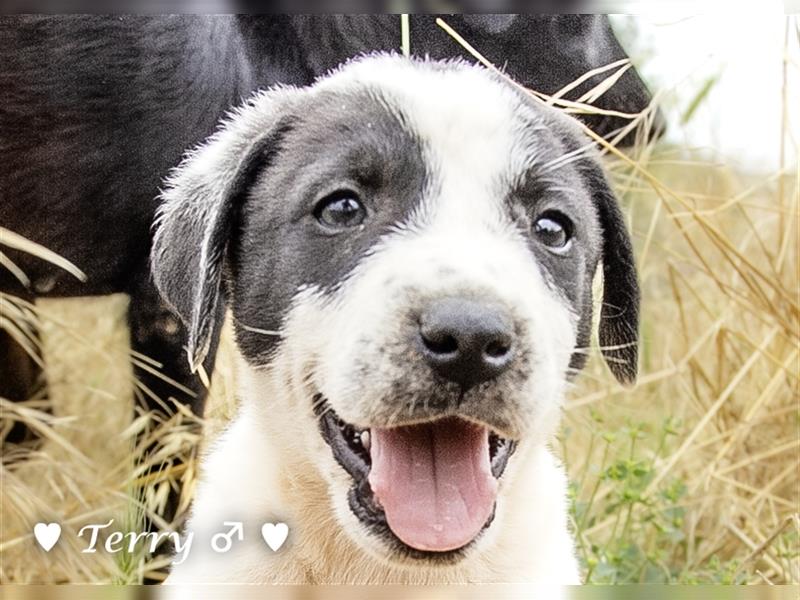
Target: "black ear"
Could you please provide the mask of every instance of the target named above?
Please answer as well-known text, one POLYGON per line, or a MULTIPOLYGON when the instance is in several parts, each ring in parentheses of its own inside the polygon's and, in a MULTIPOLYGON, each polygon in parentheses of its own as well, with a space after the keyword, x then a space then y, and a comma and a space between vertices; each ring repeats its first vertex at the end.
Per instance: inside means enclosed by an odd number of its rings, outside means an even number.
POLYGON ((610 369, 620 383, 631 384, 635 382, 638 369, 638 339, 640 294, 632 245, 622 213, 600 165, 594 160, 586 160, 581 167, 597 208, 602 234, 603 296, 599 325, 599 341, 602 352, 610 369))
POLYGON ((155 283, 165 300, 173 307, 188 329, 187 354, 193 371, 201 364, 209 350, 214 331, 224 312, 222 277, 227 244, 238 218, 240 206, 258 173, 270 162, 289 126, 289 118, 280 107, 287 104, 287 98, 295 90, 285 89, 259 94, 231 116, 221 129, 198 149, 191 153, 171 175, 161 196, 163 202, 158 211, 151 257, 151 268, 155 283))

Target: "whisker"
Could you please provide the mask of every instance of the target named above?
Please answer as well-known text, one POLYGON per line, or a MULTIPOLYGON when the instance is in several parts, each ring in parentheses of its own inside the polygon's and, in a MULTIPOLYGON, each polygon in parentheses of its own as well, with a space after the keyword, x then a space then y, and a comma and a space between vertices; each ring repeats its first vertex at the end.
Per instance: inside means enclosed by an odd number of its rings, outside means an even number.
POLYGON ((246 331, 272 337, 284 337, 282 333, 278 331, 273 330, 269 330, 253 327, 237 321, 237 325, 246 331))
MULTIPOLYGON (((604 346, 600 345, 596 346, 597 349, 602 350, 619 350, 637 346, 638 342, 633 341, 622 344, 612 345, 608 345, 604 346)), ((587 355, 595 349, 594 345, 587 347, 577 347, 573 349, 573 353, 586 354, 587 355)))
MULTIPOLYGON (((627 364, 627 360, 605 355, 603 357, 606 362, 612 362, 616 364, 627 364)), ((593 354, 589 352, 575 352, 576 354, 580 354, 586 356, 590 356, 593 354)))

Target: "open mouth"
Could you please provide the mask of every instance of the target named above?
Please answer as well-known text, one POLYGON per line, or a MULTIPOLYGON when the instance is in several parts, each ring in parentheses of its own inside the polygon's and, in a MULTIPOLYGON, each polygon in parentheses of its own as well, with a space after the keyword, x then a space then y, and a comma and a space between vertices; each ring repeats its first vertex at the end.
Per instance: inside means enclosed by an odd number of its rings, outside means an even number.
POLYGON ((331 448, 335 458, 354 480, 349 496, 350 507, 359 519, 378 534, 382 534, 412 557, 429 558, 435 554, 440 557, 457 553, 476 540, 493 519, 498 482, 516 445, 514 441, 503 438, 482 425, 456 417, 447 417, 424 423, 390 428, 358 429, 339 418, 326 401, 315 401, 322 436, 331 448))

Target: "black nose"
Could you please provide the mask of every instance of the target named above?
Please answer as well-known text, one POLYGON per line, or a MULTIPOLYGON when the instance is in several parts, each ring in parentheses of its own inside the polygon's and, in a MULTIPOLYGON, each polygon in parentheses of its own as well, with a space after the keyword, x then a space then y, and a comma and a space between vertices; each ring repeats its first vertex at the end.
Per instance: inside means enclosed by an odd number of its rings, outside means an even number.
POLYGON ((514 330, 512 320, 506 311, 497 306, 467 299, 454 297, 434 301, 422 314, 420 320, 420 345, 423 356, 434 371, 447 380, 460 384, 464 389, 496 377, 508 368, 514 356, 514 330))

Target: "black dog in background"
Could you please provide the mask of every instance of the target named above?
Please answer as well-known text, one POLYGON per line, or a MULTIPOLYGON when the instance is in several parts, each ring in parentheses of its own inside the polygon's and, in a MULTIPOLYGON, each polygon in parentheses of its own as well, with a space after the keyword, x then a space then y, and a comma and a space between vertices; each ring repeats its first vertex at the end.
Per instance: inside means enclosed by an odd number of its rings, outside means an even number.
MULTIPOLYGON (((1 248, 32 281, 26 288, 7 270, 0 268, 0 290, 26 298, 98 295, 125 292, 131 296, 129 316, 133 349, 163 364, 163 374, 195 392, 191 397, 145 371, 135 375, 160 398, 174 397, 202 415, 205 390, 197 375, 191 373, 185 351, 186 329, 158 297, 148 270, 152 223, 161 181, 171 168, 178 164, 184 151, 208 137, 221 115, 255 90, 279 83, 305 85, 341 62, 363 52, 400 48, 400 16, 245 15, 99 16, 0 16, 0 198, 0 225, 65 256, 89 276, 85 283, 48 263, 7 248, 1 248)), ((443 19, 491 61, 524 86, 552 94, 590 70, 626 57, 604 15, 442 15, 443 19)), ((471 56, 435 22, 436 14, 411 17, 411 49, 414 54, 439 58, 471 56)), ((596 104, 632 114, 645 109, 652 97, 632 68, 596 104)), ((0 395, 25 397, 25 386, 13 391, 19 373, 1 371, 15 368, 0 353, 0 395)), ((627 124, 626 119, 586 117, 586 123, 605 136, 627 124)), ((568 95, 575 99, 603 79, 606 74, 590 79, 568 95)), ((216 331, 204 367, 211 374, 218 335, 216 331)), ((10 338, 0 339, 9 352, 10 338)))

